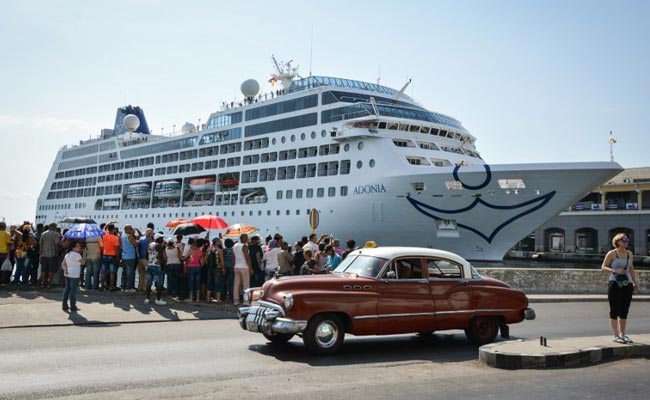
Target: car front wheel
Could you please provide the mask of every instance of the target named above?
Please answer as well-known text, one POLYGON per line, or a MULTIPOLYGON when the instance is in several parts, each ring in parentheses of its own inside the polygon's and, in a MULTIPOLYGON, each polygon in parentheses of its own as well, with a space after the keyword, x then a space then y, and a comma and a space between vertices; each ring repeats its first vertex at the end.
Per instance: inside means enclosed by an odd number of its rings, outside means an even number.
POLYGON ((340 350, 343 343, 345 334, 342 322, 338 316, 331 314, 324 314, 313 317, 309 322, 306 329, 303 334, 303 341, 308 350, 312 353, 317 354, 333 354, 340 350))
POLYGON ((493 342, 498 334, 499 326, 499 321, 497 317, 482 316, 478 316, 471 319, 469 326, 465 331, 467 337, 473 344, 482 345, 493 342))

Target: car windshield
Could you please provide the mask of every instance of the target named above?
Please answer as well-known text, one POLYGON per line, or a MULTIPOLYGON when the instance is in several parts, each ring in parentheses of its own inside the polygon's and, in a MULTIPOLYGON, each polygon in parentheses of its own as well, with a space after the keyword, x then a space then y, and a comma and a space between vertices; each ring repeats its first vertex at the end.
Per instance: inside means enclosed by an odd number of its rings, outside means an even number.
POLYGON ((334 273, 346 273, 355 274, 366 277, 376 278, 379 273, 387 261, 386 259, 364 255, 359 255, 355 256, 347 256, 335 270, 334 273))

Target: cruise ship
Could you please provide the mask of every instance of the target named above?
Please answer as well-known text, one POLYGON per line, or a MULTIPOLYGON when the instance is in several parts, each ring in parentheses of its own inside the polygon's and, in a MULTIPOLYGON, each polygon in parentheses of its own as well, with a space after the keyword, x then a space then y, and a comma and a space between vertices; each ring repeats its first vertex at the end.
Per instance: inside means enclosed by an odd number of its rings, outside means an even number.
POLYGON ((185 123, 178 135, 152 135, 141 107, 119 107, 113 129, 102 130, 101 137, 59 149, 37 203, 36 222, 57 222, 68 216, 87 216, 99 222, 115 221, 143 228, 151 221, 160 230, 169 220, 213 214, 232 224, 240 222, 254 225, 263 236, 277 232, 294 241, 316 229, 318 233, 332 234, 343 242, 351 237, 360 243, 370 239, 381 245, 402 245, 432 247, 452 251, 472 260, 500 260, 514 244, 623 169, 616 162, 584 162, 521 164, 487 164, 476 147, 476 138, 454 117, 428 110, 405 93, 408 82, 399 90, 375 83, 324 76, 300 77, 290 63, 276 63, 271 80, 279 89, 261 95, 259 82, 250 79, 241 84, 242 101, 225 103, 202 124, 185 123))

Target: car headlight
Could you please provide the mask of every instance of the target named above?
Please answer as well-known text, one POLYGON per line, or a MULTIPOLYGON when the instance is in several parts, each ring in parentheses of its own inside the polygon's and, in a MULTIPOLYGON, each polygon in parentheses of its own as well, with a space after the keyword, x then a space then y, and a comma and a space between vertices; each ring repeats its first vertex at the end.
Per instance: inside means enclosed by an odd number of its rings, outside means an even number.
POLYGON ((251 299, 251 290, 249 289, 245 289, 243 295, 243 299, 244 303, 250 303, 251 299))
POLYGON ((290 310, 293 306, 293 296, 290 294, 284 297, 284 305, 287 310, 290 310))

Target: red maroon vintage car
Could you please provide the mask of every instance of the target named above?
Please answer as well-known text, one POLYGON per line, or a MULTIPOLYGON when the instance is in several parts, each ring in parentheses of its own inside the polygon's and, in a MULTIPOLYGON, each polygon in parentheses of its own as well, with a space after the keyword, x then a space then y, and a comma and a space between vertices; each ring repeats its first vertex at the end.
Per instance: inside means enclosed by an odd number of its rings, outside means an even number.
POLYGON ((528 307, 528 300, 525 294, 500 281, 480 276, 468 261, 455 254, 435 249, 400 247, 363 248, 350 253, 333 274, 282 277, 269 280, 262 287, 248 290, 244 295, 245 302, 251 306, 239 308, 239 323, 244 330, 262 333, 271 343, 285 343, 295 335, 301 335, 308 350, 318 354, 330 354, 340 350, 346 333, 357 335, 379 335, 413 333, 429 334, 435 331, 453 329, 464 329, 469 340, 480 345, 494 341, 500 328, 503 336, 507 337, 508 325, 535 318, 535 312, 528 307))

